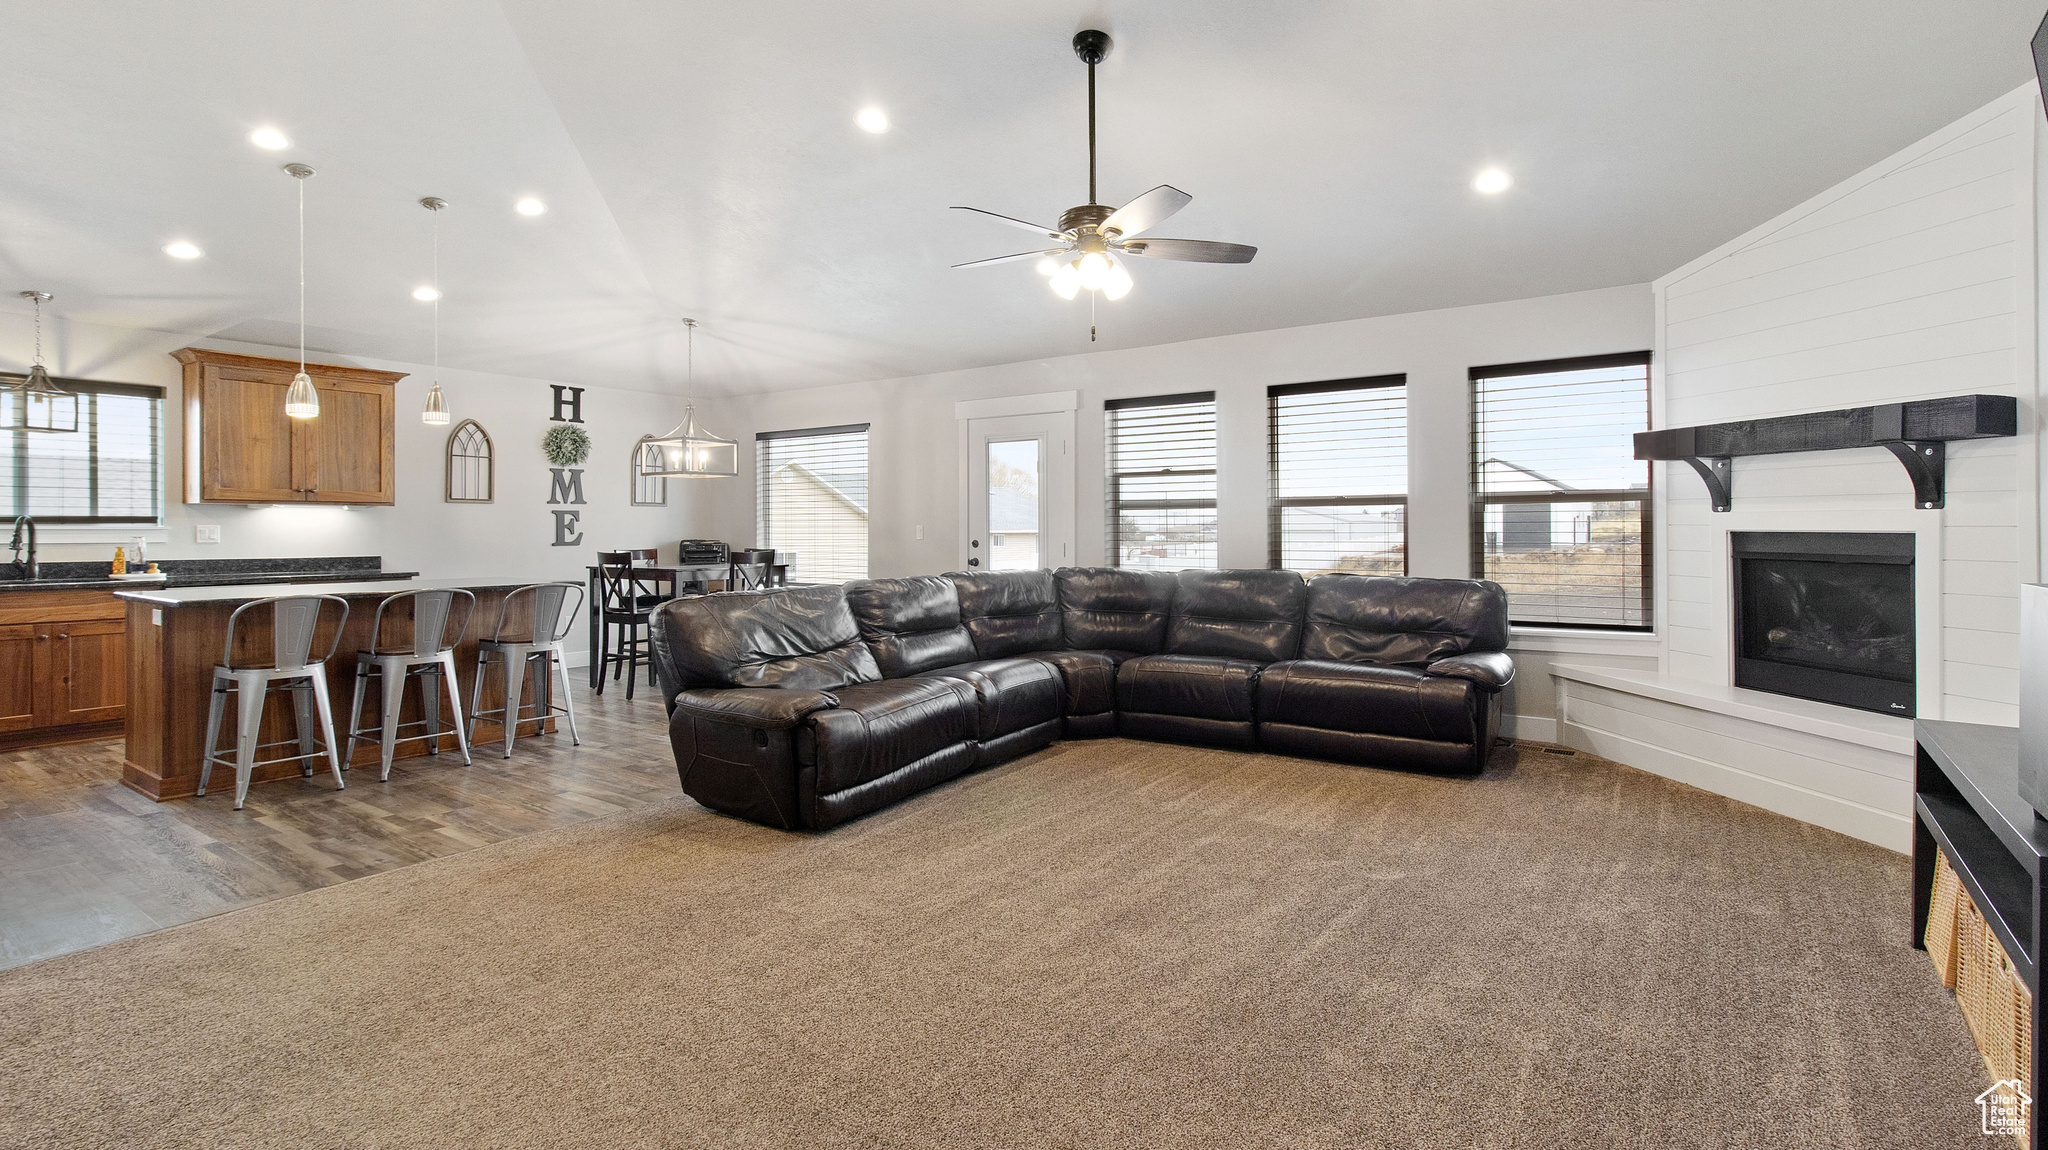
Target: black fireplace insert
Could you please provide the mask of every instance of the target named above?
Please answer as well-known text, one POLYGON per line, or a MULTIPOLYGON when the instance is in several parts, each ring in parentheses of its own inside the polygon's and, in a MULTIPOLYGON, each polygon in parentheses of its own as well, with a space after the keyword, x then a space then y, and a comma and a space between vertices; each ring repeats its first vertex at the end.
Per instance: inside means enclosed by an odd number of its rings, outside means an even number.
POLYGON ((1732 535, 1735 588, 1735 686, 1907 717, 1915 714, 1915 650, 1914 537, 1913 533, 1737 532, 1732 535))

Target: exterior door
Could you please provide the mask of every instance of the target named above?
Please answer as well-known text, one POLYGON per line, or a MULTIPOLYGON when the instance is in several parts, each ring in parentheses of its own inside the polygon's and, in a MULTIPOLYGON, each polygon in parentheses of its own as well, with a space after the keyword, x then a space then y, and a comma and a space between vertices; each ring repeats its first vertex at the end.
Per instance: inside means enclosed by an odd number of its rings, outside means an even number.
POLYGON ((968 570, 1028 570, 1069 565, 1074 562, 1074 486, 1073 415, 1071 411, 967 420, 967 449, 963 480, 962 568, 968 570))

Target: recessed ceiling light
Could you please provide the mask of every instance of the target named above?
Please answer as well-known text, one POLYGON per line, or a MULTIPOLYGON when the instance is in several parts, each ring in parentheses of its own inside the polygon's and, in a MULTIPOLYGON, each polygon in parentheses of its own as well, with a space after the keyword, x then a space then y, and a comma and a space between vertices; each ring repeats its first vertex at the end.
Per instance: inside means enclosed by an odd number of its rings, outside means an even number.
POLYGON ((432 302, 441 298, 441 293, 435 288, 431 286, 420 286, 413 291, 412 296, 415 300, 422 302, 432 302))
POLYGON ((1509 188, 1513 182, 1512 177, 1502 169, 1491 168, 1479 173, 1472 184, 1476 191, 1486 194, 1496 194, 1509 188))
POLYGON ((273 128, 265 127, 254 130, 249 137, 251 143, 267 150, 281 150, 291 146, 291 140, 280 131, 273 128))
POLYGON ((878 107, 869 107, 860 111, 856 117, 857 126, 868 132, 879 134, 887 131, 889 127, 888 116, 878 107))
POLYGON ((538 216, 547 212, 547 207, 543 201, 532 197, 526 197, 516 202, 515 209, 518 213, 527 216, 538 216))
POLYGON ((188 260, 200 258, 204 253, 198 246, 186 241, 175 241, 163 246, 161 250, 167 255, 180 260, 188 260))

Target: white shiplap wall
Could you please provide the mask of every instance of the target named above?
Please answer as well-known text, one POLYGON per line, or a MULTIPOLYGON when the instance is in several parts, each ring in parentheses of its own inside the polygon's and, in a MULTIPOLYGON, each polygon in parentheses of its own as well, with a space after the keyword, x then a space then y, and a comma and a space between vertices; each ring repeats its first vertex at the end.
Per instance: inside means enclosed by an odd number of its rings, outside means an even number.
POLYGON ((1664 532, 1660 550, 1667 675, 1725 685, 1730 679, 1727 533, 1732 530, 1914 530, 1938 545, 1939 563, 1921 565, 1917 578, 1938 580, 1939 596, 1922 594, 1921 715, 2008 725, 2016 723, 2017 587, 2037 576, 2037 484, 2034 434, 2036 161, 2044 114, 2030 84, 1656 282, 1659 378, 1655 425, 1680 426, 1971 393, 2016 394, 2022 398, 2022 437, 1950 445, 1946 510, 1914 511, 1904 470, 1878 448, 1736 460, 1732 514, 1712 513, 1699 479, 1683 464, 1660 464, 1664 532))

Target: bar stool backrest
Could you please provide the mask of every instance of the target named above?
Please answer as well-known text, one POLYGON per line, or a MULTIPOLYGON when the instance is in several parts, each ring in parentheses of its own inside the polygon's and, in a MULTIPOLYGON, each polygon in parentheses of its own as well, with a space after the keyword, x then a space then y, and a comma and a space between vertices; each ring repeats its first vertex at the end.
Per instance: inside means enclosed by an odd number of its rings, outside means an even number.
POLYGON ((244 613, 258 608, 269 607, 271 615, 273 661, 270 667, 279 670, 295 670, 308 666, 313 639, 325 604, 331 602, 339 606, 340 614, 335 627, 333 641, 321 661, 331 658, 339 645, 350 609, 346 599, 331 595, 269 597, 243 604, 232 613, 224 648, 223 665, 231 670, 254 668, 238 667, 234 660, 235 638, 244 613))
POLYGON ((373 627, 371 651, 377 654, 391 654, 381 645, 381 630, 388 612, 403 600, 412 600, 413 623, 411 653, 419 657, 437 655, 458 645, 465 636, 476 599, 471 592, 461 589, 419 589, 400 592, 387 597, 379 603, 373 627), (448 624, 457 595, 464 601, 460 621, 450 634, 448 624))
POLYGON ((533 625, 529 640, 536 644, 562 641, 568 635, 584 602, 585 594, 584 584, 564 581, 527 585, 515 589, 504 598, 493 635, 494 639, 505 640, 506 618, 513 603, 523 597, 531 597, 533 625), (576 607, 568 608, 568 594, 574 591, 576 607))

